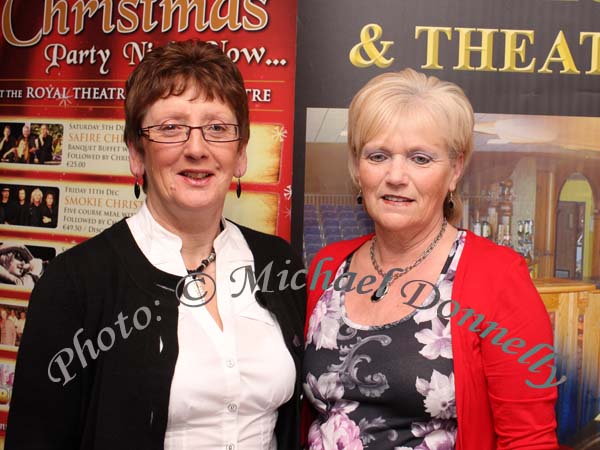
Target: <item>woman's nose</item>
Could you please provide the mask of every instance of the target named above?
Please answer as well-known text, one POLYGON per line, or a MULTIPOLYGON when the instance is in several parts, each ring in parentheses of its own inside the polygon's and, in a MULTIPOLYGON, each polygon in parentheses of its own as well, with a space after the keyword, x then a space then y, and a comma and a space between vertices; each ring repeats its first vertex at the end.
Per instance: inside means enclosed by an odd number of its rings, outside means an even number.
POLYGON ((391 160, 390 164, 388 164, 388 170, 386 174, 386 179, 389 183, 396 184, 402 184, 407 182, 407 161, 405 157, 401 155, 394 155, 391 160))
POLYGON ((201 128, 195 128, 190 130, 190 135, 188 140, 184 143, 185 147, 185 152, 186 156, 199 158, 207 154, 209 144, 206 141, 203 136, 201 128))

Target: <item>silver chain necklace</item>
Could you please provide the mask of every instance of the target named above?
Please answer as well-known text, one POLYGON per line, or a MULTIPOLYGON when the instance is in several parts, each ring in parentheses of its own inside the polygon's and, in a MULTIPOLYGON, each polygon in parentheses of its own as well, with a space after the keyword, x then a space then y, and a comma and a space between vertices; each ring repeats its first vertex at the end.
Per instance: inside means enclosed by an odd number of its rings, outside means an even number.
MULTIPOLYGON (((407 267, 395 269, 395 273, 390 281, 386 282, 383 288, 383 292, 379 294, 381 287, 374 292, 371 297, 371 301, 375 303, 381 300, 389 291, 390 286, 400 277, 407 273, 422 262, 430 254, 442 237, 445 231, 447 224, 446 218, 444 218, 440 232, 438 234, 423 253, 411 264, 407 267)), ((377 271, 377 273, 385 279, 385 274, 377 262, 375 256, 375 246, 377 238, 374 236, 371 242, 370 251, 370 257, 373 268, 377 271)))

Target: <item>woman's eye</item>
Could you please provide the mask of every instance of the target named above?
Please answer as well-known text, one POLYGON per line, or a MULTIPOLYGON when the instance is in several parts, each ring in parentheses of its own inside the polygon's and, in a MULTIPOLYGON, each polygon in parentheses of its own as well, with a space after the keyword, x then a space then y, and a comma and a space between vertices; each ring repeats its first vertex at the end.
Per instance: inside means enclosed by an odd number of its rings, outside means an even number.
POLYGON ((224 125, 220 124, 211 124, 206 127, 208 127, 208 131, 213 132, 221 132, 225 131, 226 127, 224 125))
POLYGON ((159 131, 163 132, 174 131, 179 129, 181 127, 177 124, 163 124, 158 127, 158 128, 159 131))
POLYGON ((420 165, 424 165, 429 163, 432 159, 428 156, 417 154, 412 157, 412 159, 416 164, 420 165))
POLYGON ((372 153, 368 155, 367 154, 367 159, 374 162, 381 162, 385 160, 386 158, 386 156, 384 154, 380 153, 372 153))

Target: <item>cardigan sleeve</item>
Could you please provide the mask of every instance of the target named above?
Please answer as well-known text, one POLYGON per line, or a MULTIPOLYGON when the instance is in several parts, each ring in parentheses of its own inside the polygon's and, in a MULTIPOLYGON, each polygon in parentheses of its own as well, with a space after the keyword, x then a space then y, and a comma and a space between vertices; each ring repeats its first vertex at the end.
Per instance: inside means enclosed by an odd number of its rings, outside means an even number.
POLYGON ((5 450, 37 449, 52 450, 79 449, 84 417, 82 402, 85 381, 81 363, 73 348, 74 337, 77 330, 83 327, 83 312, 81 296, 72 277, 67 256, 59 255, 50 265, 35 287, 30 298, 25 327, 17 358, 13 390, 9 412, 5 445, 5 450), (59 360, 64 361, 65 369, 61 371, 59 360))
POLYGON ((520 257, 514 259, 506 271, 501 274, 497 288, 500 295, 489 298, 495 302, 490 306, 490 320, 480 326, 481 354, 497 439, 497 449, 558 449, 555 431, 556 423, 554 407, 557 395, 553 354, 551 326, 549 316, 537 291, 531 280, 524 259, 520 257))
POLYGON ((297 372, 294 392, 291 399, 279 407, 275 431, 278 447, 282 449, 299 450, 301 445, 300 429, 301 425, 301 397, 302 391, 301 372, 303 352, 304 348, 302 330, 306 312, 306 271, 301 259, 289 248, 289 256, 291 263, 289 268, 293 274, 297 274, 296 287, 291 286, 283 293, 288 299, 286 306, 291 323, 281 324, 286 330, 291 330, 284 334, 293 334, 290 345, 290 335, 286 340, 286 344, 293 356, 297 372), (300 289, 295 288, 302 285, 300 289))

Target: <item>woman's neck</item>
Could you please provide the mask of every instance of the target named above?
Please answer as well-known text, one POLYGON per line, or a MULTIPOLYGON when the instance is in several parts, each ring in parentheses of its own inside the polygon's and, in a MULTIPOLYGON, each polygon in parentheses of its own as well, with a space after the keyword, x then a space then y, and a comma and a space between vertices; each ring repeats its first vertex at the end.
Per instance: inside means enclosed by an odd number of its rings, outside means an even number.
POLYGON ((192 213, 184 214, 176 217, 167 213, 163 210, 154 207, 148 200, 146 204, 152 216, 162 227, 176 235, 182 240, 182 245, 181 254, 187 269, 193 270, 201 264, 202 260, 206 259, 212 251, 214 241, 221 231, 221 221, 222 210, 214 211, 208 211, 203 207, 200 214, 196 211, 192 213))
MULTIPOLYGON (((411 264, 422 255, 429 246, 438 236, 442 228, 443 222, 443 217, 424 228, 412 231, 410 230, 400 232, 395 230, 384 229, 376 226, 376 233, 377 241, 375 247, 375 256, 380 265, 384 270, 388 270, 393 267, 405 267, 411 264)), ((447 231, 452 226, 447 226, 446 231, 443 235, 448 235, 447 231)))

